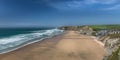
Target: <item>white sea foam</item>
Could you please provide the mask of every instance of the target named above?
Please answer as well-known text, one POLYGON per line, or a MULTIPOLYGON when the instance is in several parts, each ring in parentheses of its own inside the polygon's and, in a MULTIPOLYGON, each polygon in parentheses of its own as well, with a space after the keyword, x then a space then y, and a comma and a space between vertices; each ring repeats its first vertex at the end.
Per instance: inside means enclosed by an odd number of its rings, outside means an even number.
POLYGON ((37 40, 35 39, 39 39, 40 40, 45 38, 52 37, 52 36, 60 34, 60 33, 64 31, 57 29, 52 29, 50 30, 44 30, 43 32, 39 31, 35 31, 32 33, 26 34, 22 34, 9 37, 0 39, 0 53, 2 53, 6 51, 10 51, 22 45, 28 44, 29 42, 33 42, 37 40))

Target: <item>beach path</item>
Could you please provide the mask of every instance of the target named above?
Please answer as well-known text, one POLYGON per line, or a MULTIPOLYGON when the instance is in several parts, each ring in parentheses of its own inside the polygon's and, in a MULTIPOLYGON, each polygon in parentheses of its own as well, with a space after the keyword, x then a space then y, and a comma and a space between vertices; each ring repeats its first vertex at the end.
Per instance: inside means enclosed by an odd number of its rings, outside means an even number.
POLYGON ((47 39, 44 40, 39 42, 28 45, 22 48, 16 50, 9 53, 3 54, 0 55, 0 60, 102 60, 103 56, 105 55, 104 46, 100 44, 95 41, 97 39, 90 37, 92 36, 88 36, 82 35, 74 31, 68 31, 63 34, 62 35, 47 39))

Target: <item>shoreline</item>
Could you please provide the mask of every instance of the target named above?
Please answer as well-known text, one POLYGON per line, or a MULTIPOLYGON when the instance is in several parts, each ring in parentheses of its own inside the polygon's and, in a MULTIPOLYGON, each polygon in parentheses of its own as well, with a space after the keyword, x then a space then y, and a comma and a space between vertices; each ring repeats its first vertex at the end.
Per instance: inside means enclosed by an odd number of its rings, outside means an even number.
POLYGON ((21 49, 32 44, 43 41, 44 40, 50 39, 60 35, 63 33, 53 36, 44 38, 38 39, 33 39, 36 41, 27 42, 20 46, 9 50, 8 51, 0 52, 0 55, 5 54, 16 51, 16 50, 21 49))
POLYGON ((102 46, 103 48, 104 46, 104 42, 103 44, 100 40, 99 42, 96 37, 92 36, 91 36, 94 40, 96 42, 102 46))
POLYGON ((101 46, 90 37, 78 34, 73 32, 74 31, 66 32, 66 31, 62 34, 58 35, 51 38, 44 39, 40 41, 36 42, 35 42, 31 44, 26 45, 20 48, 4 54, 0 54, 0 60, 84 60, 83 55, 80 54, 85 54, 86 58, 85 56, 86 60, 101 60, 103 58, 104 54, 103 46, 101 49, 101 46))
POLYGON ((42 41, 43 40, 48 38, 42 38, 44 39, 40 39, 35 41, 29 42, 18 47, 12 49, 8 51, 2 52, 0 54, 4 54, 9 53, 11 52, 19 49, 31 44, 42 41))

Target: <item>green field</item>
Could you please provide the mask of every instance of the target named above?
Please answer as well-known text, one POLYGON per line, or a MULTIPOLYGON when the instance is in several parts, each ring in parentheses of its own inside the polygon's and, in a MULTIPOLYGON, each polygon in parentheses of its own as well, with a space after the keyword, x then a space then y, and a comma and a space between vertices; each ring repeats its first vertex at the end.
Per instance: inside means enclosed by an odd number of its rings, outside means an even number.
POLYGON ((120 25, 90 25, 91 28, 96 31, 105 29, 110 30, 108 29, 112 30, 110 29, 115 30, 120 30, 120 25))

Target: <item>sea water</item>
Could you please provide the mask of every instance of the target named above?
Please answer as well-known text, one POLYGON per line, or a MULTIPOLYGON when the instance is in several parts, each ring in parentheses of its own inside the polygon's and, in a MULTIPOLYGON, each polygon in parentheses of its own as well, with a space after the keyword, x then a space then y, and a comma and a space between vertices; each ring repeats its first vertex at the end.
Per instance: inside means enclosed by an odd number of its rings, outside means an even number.
POLYGON ((63 30, 56 29, 50 28, 1 28, 0 31, 0 54, 6 53, 17 49, 21 47, 35 42, 43 40, 43 39, 53 37, 53 36, 61 34, 63 31, 63 30))

